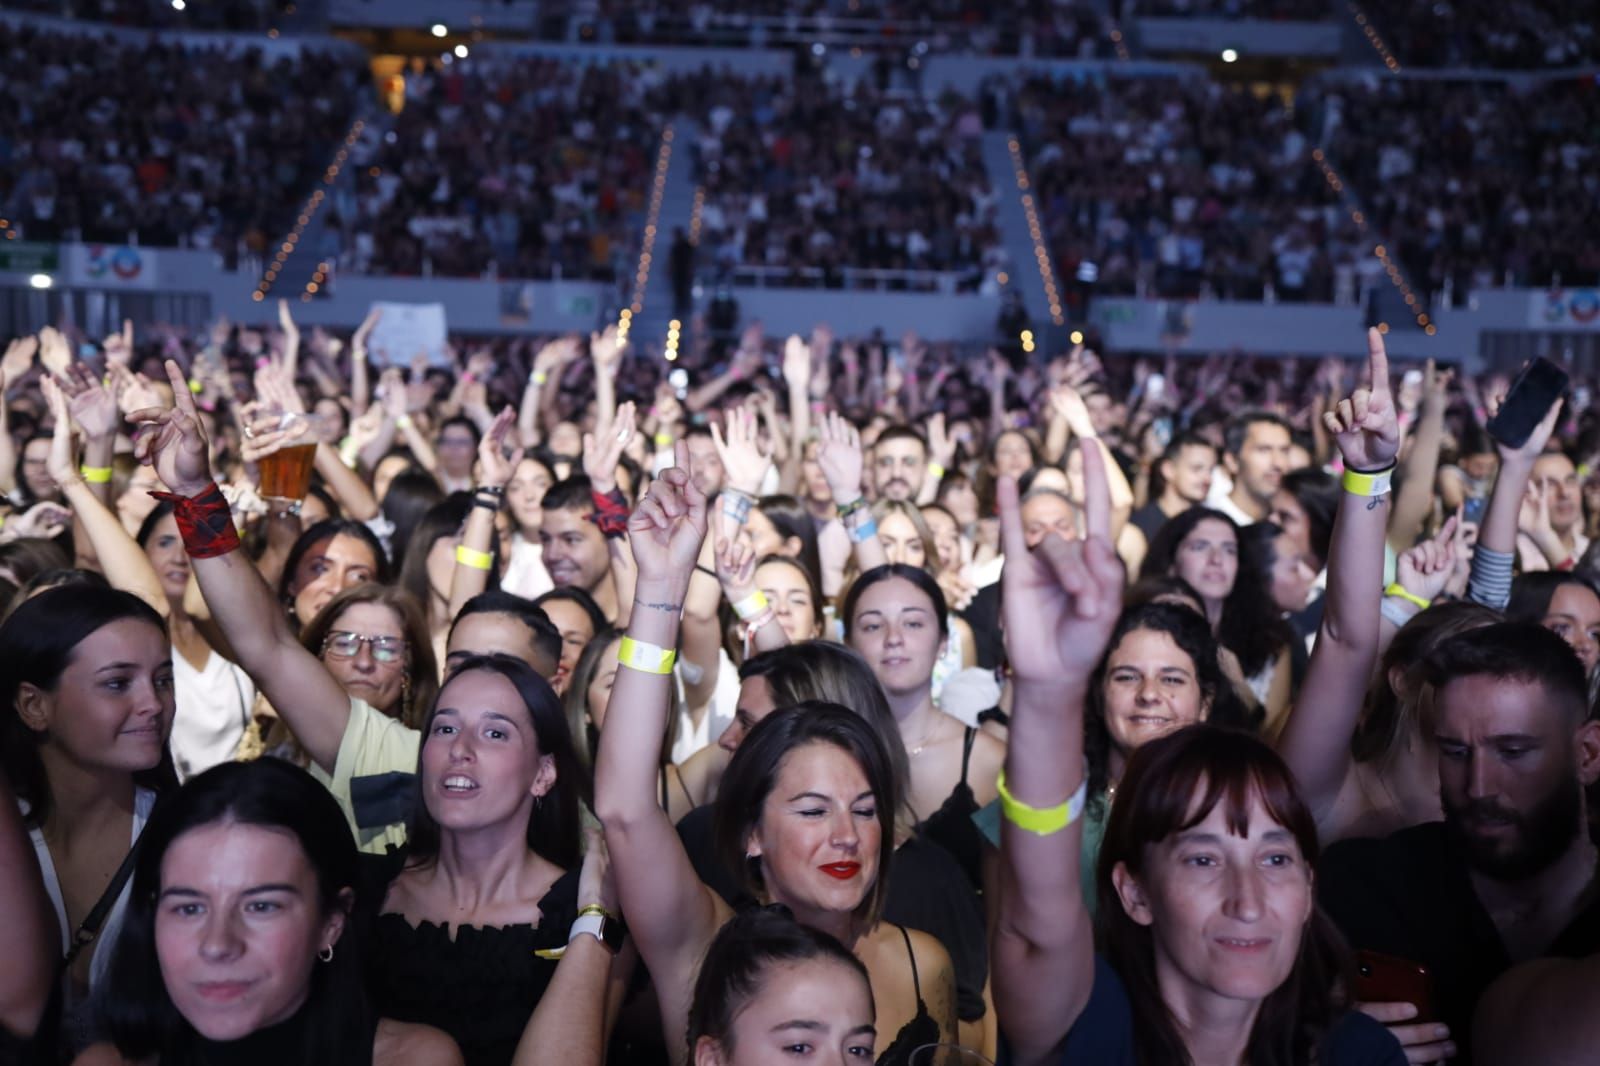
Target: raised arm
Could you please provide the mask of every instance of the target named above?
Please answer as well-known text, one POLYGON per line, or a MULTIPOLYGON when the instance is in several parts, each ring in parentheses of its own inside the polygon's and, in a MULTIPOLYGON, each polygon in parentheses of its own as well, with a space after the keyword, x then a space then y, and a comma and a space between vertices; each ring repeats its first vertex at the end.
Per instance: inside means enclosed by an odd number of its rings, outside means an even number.
MULTIPOLYGON (((638 571, 634 607, 619 658, 621 664, 607 709, 606 742, 600 745, 596 768, 595 812, 603 826, 623 908, 643 958, 665 1000, 681 1003, 684 1013, 699 958, 726 911, 697 875, 656 793, 661 739, 665 734, 672 703, 672 649, 676 646, 684 597, 707 530, 707 501, 689 479, 687 446, 680 442, 675 449, 676 466, 663 471, 628 520, 629 538, 638 571)), ((667 1033, 682 1032, 687 1015, 662 1019, 667 1033)))
POLYGON ((834 411, 829 413, 819 427, 818 463, 829 485, 841 521, 852 542, 859 569, 864 572, 887 562, 887 556, 877 533, 876 521, 867 505, 862 489, 863 456, 859 433, 854 425, 834 411))
POLYGON ((627 343, 614 324, 608 326, 600 333, 591 335, 590 354, 593 365, 597 424, 611 421, 615 414, 617 407, 615 380, 621 365, 627 343))
POLYGON ((78 528, 88 540, 104 574, 114 587, 133 593, 164 617, 170 614, 170 605, 157 574, 145 553, 128 533, 117 516, 91 489, 73 458, 72 437, 72 418, 64 390, 53 377, 46 375, 40 383, 55 422, 51 450, 48 457, 48 471, 72 509, 78 528))
POLYGON ((1380 332, 1368 330, 1370 386, 1357 389, 1323 417, 1345 464, 1344 489, 1332 532, 1324 614, 1298 702, 1278 739, 1278 749, 1298 780, 1310 808, 1319 822, 1330 815, 1350 766, 1349 747, 1378 651, 1384 553, 1388 513, 1388 484, 1398 450, 1399 432, 1395 407, 1390 392, 1386 352, 1380 332))
POLYGON ((758 561, 748 533, 731 528, 731 523, 724 517, 718 535, 715 554, 715 567, 722 596, 731 605, 745 627, 752 653, 768 651, 787 645, 789 641, 766 595, 755 586, 755 572, 758 561))
POLYGON ((1498 472, 1474 551, 1469 589, 1471 600, 1502 611, 1509 599, 1517 545, 1517 537, 1525 496, 1534 465, 1553 433, 1562 408, 1562 401, 1556 400, 1521 448, 1497 443, 1499 458, 1498 472))
POLYGON ((780 492, 793 493, 800 483, 804 452, 811 427, 811 418, 809 389, 812 376, 813 361, 819 357, 825 364, 828 357, 827 347, 831 347, 831 335, 825 326, 818 326, 813 332, 813 343, 809 347, 799 335, 791 335, 786 342, 782 367, 788 401, 790 442, 786 459, 780 467, 780 492), (819 335, 826 338, 820 356, 816 354, 819 335))
POLYGON ((1403 551, 1412 546, 1432 508, 1439 457, 1444 434, 1444 418, 1452 370, 1438 370, 1431 359, 1426 362, 1419 419, 1412 437, 1411 446, 1404 463, 1404 475, 1394 501, 1389 523, 1388 540, 1396 551, 1403 551))
POLYGON ((1106 646, 1119 613, 1125 573, 1110 538, 1110 508, 1103 459, 1097 450, 1084 452, 1087 538, 1067 542, 1052 533, 1032 551, 1026 546, 1015 480, 1001 479, 999 503, 1006 562, 1001 578, 1006 647, 1013 671, 1014 698, 1002 789, 1003 814, 1000 862, 1000 892, 993 946, 993 992, 1000 1025, 1019 1063, 1038 1063, 1055 1054, 1090 997, 1094 974, 1092 925, 1079 882, 1082 817, 1063 818, 1059 811, 1082 807, 1087 781, 1083 750, 1083 709, 1089 679, 1106 646))
POLYGON ((283 609, 239 545, 231 514, 210 472, 207 441, 180 369, 170 359, 165 366, 177 400, 174 409, 145 408, 128 415, 139 428, 134 453, 141 463, 153 465, 160 480, 176 496, 184 542, 211 615, 243 666, 317 764, 331 774, 349 717, 349 697, 323 664, 297 641, 283 609))
POLYGON ((281 297, 278 302, 278 315, 280 327, 284 336, 284 347, 281 359, 288 372, 291 381, 297 376, 300 341, 300 332, 293 319, 288 300, 281 297))
POLYGON ((936 500, 940 485, 955 457, 956 451, 956 441, 947 433, 945 414, 936 411, 928 420, 928 468, 920 489, 917 500, 918 506, 930 504, 936 500))
POLYGON ((365 411, 370 405, 371 395, 368 344, 371 333, 381 318, 381 310, 374 305, 352 336, 351 345, 351 403, 354 410, 365 411))
POLYGON ((465 522, 452 573, 449 600, 449 617, 455 618, 468 601, 486 589, 494 538, 496 517, 503 504, 504 488, 525 452, 520 446, 507 455, 505 447, 513 426, 514 411, 508 407, 500 412, 478 444, 478 478, 472 507, 465 522))

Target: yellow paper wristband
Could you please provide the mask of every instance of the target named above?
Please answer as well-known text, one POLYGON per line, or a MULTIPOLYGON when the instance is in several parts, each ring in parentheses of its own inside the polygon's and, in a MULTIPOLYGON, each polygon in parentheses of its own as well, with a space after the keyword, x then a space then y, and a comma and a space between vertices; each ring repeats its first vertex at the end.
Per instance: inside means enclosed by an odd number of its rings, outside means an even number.
POLYGON ((105 484, 111 482, 113 474, 112 467, 95 467, 83 466, 80 471, 85 482, 92 484, 105 484))
POLYGON ((1342 476, 1342 486, 1344 491, 1353 495, 1364 497, 1375 497, 1390 494, 1394 465, 1388 468, 1377 472, 1364 473, 1346 469, 1342 476))
POLYGON ((395 419, 395 423, 397 427, 403 430, 412 426, 412 420, 409 414, 402 414, 395 419))
POLYGON ((757 590, 733 605, 735 612, 742 621, 749 621, 758 616, 769 608, 769 602, 764 592, 757 590))
POLYGON ((1050 835, 1065 829, 1080 816, 1086 803, 1087 793, 1087 772, 1079 787, 1066 802, 1051 808, 1037 808, 1016 799, 1007 788, 1004 770, 999 773, 997 786, 1004 818, 1020 829, 1042 836, 1050 835))
POLYGON ((1395 597, 1409 602, 1424 610, 1428 609, 1431 605, 1431 601, 1413 594, 1407 590, 1399 583, 1395 582, 1390 584, 1384 591, 1386 596, 1395 597))
POLYGON ((660 675, 666 675, 672 672, 676 657, 675 651, 635 640, 626 636, 620 641, 618 653, 619 664, 639 672, 660 675))
POLYGON ((944 478, 947 472, 944 466, 935 462, 928 463, 928 473, 936 480, 940 480, 944 478))
POLYGON ((670 447, 673 443, 673 438, 671 434, 663 432, 654 435, 653 440, 657 447, 662 448, 670 447))
POLYGON ((455 554, 456 563, 476 570, 485 571, 491 570, 492 565, 492 554, 472 549, 465 546, 457 546, 455 554))

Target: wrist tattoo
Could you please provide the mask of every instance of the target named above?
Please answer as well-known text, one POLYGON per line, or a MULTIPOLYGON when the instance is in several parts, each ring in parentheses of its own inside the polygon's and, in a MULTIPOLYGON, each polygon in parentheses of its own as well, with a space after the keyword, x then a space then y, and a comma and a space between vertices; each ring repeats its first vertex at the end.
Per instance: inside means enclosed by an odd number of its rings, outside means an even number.
POLYGON ((634 604, 639 607, 673 613, 680 613, 682 608, 682 603, 664 602, 648 602, 635 597, 634 604))

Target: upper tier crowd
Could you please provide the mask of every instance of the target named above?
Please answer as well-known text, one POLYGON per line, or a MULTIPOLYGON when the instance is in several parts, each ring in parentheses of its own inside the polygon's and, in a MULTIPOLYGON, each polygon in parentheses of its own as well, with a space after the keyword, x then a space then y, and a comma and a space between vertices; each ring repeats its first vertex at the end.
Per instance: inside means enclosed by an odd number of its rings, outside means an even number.
MULTIPOLYGON (((729 277, 782 286, 998 291, 1000 275, 1017 270, 999 221, 1013 178, 983 152, 985 134, 1015 131, 1039 201, 1043 239, 1062 279, 1089 278, 1096 293, 1354 304, 1385 282, 1373 246, 1391 245, 1413 287, 1460 302, 1472 291, 1501 286, 1588 285, 1600 280, 1594 247, 1597 97, 1584 83, 1320 79, 1292 96, 1195 77, 1015 74, 990 76, 972 96, 919 90, 903 76, 879 70, 853 82, 799 65, 791 75, 665 74, 644 64, 483 55, 409 73, 405 107, 391 122, 372 119, 319 224, 317 252, 346 272, 405 276, 567 278, 628 284, 640 259, 653 169, 669 124, 692 135, 679 159, 698 189, 698 219, 660 220, 679 229, 697 220, 696 268, 705 280, 729 277), (1319 145, 1346 184, 1337 190, 1313 157, 1319 145)), ((263 257, 284 236, 358 115, 363 74, 351 57, 129 41, 0 24, 0 116, 0 214, 23 240, 74 240, 215 249, 228 261, 263 257)))
POLYGON ((0 981, 0 1059, 23 1062, 132 1063, 720 1064, 957 1062, 956 1050, 1022 1063, 1479 1063, 1582 1062, 1599 1035, 1600 899, 1593 829, 1600 747, 1593 697, 1600 647, 1600 423, 1591 382, 1537 389, 1439 366, 1393 367, 1375 329, 1364 361, 1122 360, 1091 351, 972 360, 916 338, 767 337, 755 322, 724 350, 690 327, 680 387, 616 332, 454 344, 449 367, 374 365, 367 349, 377 310, 351 335, 300 329, 281 303, 276 328, 218 322, 205 334, 129 324, 100 342, 53 327, 6 345, 0 465, 0 911, 9 939, 0 981))

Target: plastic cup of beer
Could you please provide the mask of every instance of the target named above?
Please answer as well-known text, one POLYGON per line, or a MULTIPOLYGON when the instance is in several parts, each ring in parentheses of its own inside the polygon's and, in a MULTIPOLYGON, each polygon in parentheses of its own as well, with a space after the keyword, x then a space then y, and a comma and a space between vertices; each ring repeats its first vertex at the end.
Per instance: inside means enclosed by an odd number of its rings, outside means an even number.
POLYGON ((257 464, 260 484, 260 495, 265 499, 290 503, 303 501, 309 491, 317 446, 314 440, 309 443, 289 445, 259 459, 257 464))

